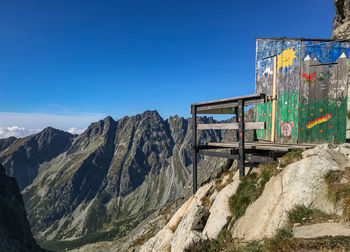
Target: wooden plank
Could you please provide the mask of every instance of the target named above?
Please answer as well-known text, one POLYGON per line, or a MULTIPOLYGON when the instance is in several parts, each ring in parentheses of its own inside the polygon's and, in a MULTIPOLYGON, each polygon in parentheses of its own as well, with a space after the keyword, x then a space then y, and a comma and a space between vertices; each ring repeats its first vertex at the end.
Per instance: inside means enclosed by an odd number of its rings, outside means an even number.
POLYGON ((303 41, 302 52, 302 57, 306 57, 301 62, 301 71, 300 75, 303 77, 300 79, 299 90, 299 143, 304 143, 308 142, 308 131, 306 127, 307 124, 309 120, 309 90, 310 86, 305 78, 306 73, 309 77, 310 69, 309 71, 311 60, 310 56, 306 55, 305 54, 305 46, 303 41))
MULTIPOLYGON (((281 146, 298 148, 299 147, 315 147, 319 144, 303 143, 275 143, 258 141, 255 141, 251 142, 245 142, 245 144, 247 147, 252 145, 261 146, 281 146)), ((206 144, 209 146, 213 146, 232 147, 238 147, 238 142, 232 142, 228 143, 210 143, 206 144)))
POLYGON ((346 141, 346 131, 347 117, 347 113, 348 107, 347 109, 348 92, 347 87, 348 89, 347 83, 348 85, 348 59, 343 57, 338 59, 338 82, 337 99, 338 103, 337 110, 336 115, 337 113, 337 133, 335 139, 337 143, 347 142, 346 141))
MULTIPOLYGON (((232 114, 232 108, 238 106, 238 102, 226 102, 228 103, 218 104, 199 105, 195 105, 197 106, 197 113, 200 114, 232 114)), ((260 104, 265 102, 265 99, 263 98, 258 98, 260 99, 253 100, 249 100, 245 102, 245 106, 255 105, 260 104)))
POLYGON ((244 102, 243 100, 239 100, 238 111, 238 124, 239 126, 238 131, 238 135, 239 139, 238 140, 239 144, 238 148, 239 156, 238 164, 239 172, 239 176, 241 177, 245 176, 245 165, 244 167, 245 162, 244 149, 245 148, 244 144, 245 139, 244 138, 245 133, 244 114, 244 102))
POLYGON ((246 161, 254 163, 267 163, 275 161, 275 159, 271 157, 261 156, 251 155, 253 154, 247 154, 245 158, 246 158, 246 161))
POLYGON ((200 155, 204 155, 209 156, 222 158, 235 159, 239 159, 239 155, 234 155, 227 153, 219 152, 215 151, 211 151, 201 150, 199 152, 200 155))
POLYGON ((192 162, 193 170, 193 194, 195 194, 197 190, 197 167, 198 163, 197 156, 198 152, 197 147, 197 122, 196 107, 194 106, 192 107, 191 105, 192 117, 192 152, 193 158, 192 162))
MULTIPOLYGON (((239 155, 235 155, 227 153, 211 151, 200 150, 199 153, 199 155, 203 155, 208 156, 222 158, 235 159, 239 159, 239 155)), ((251 154, 245 154, 245 159, 247 162, 256 163, 266 163, 274 161, 274 158, 270 157, 262 156, 258 156, 251 154)))
MULTIPOLYGON (((306 149, 313 148, 317 146, 317 144, 282 144, 276 143, 272 144, 268 144, 253 142, 248 142, 244 144, 246 149, 267 150, 272 150, 286 152, 293 149, 306 149)), ((205 146, 200 146, 200 148, 205 149, 206 147, 210 148, 214 147, 219 148, 232 148, 236 149, 240 148, 238 142, 234 142, 232 143, 209 143, 205 146)))
POLYGON ((242 99, 246 100, 251 99, 249 100, 260 99, 266 95, 262 94, 252 94, 250 95, 241 96, 235 97, 222 99, 209 101, 197 103, 191 104, 191 106, 197 106, 211 104, 224 103, 229 102, 233 102, 233 101, 237 102, 242 99))
POLYGON ((212 109, 211 109, 199 111, 197 111, 197 114, 203 114, 203 115, 207 114, 211 115, 209 114, 234 114, 231 107, 226 108, 212 109))
MULTIPOLYGON (((233 129, 237 130, 238 128, 238 123, 218 123, 214 124, 197 124, 197 129, 200 130, 205 130, 222 129, 233 129)), ((246 123, 245 124, 245 129, 264 129, 265 127, 265 123, 263 122, 248 122, 246 123)))
POLYGON ((272 93, 272 98, 273 98, 272 103, 271 128, 270 142, 275 142, 275 131, 276 113, 276 95, 277 77, 277 56, 276 56, 274 57, 273 58, 273 74, 272 93))

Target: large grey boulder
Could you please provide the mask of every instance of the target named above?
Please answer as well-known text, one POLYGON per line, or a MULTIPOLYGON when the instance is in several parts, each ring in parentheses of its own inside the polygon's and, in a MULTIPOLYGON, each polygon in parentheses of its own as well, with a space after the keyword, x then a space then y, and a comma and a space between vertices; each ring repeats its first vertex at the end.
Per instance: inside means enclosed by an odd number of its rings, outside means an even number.
POLYGON ((182 251, 189 245, 204 238, 201 234, 201 232, 204 227, 205 216, 208 214, 202 204, 202 199, 207 196, 215 186, 215 182, 213 181, 198 189, 197 193, 186 201, 182 206, 173 216, 164 228, 159 231, 155 236, 150 239, 141 247, 140 251, 145 252, 150 251, 154 252, 173 251, 182 251))
POLYGON ((317 209, 330 214, 342 214, 341 207, 336 205, 329 201, 326 194, 327 188, 324 177, 330 170, 336 170, 343 169, 350 164, 349 160, 346 155, 349 148, 349 144, 344 144, 339 147, 335 148, 328 144, 324 144, 310 150, 303 152, 303 159, 286 167, 281 173, 276 176, 272 177, 266 185, 262 195, 253 203, 248 207, 244 215, 235 224, 232 229, 232 236, 245 241, 254 240, 259 240, 274 235, 277 229, 281 228, 287 223, 287 212, 297 205, 303 205, 317 209))
POLYGON ((233 182, 223 188, 217 195, 210 209, 210 214, 205 227, 203 233, 207 238, 212 239, 216 239, 220 231, 224 228, 224 226, 228 224, 229 217, 233 216, 232 215, 229 205, 230 198, 235 194, 240 183, 239 176, 239 172, 236 172, 233 177, 233 182))

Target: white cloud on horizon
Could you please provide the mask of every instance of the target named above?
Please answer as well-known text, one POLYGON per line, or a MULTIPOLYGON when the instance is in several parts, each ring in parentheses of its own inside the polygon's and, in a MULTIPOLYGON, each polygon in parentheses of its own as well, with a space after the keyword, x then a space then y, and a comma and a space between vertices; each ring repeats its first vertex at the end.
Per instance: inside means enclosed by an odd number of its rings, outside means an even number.
POLYGON ((0 138, 6 138, 11 136, 20 137, 24 137, 29 135, 34 134, 49 126, 62 130, 67 131, 73 134, 79 134, 83 132, 90 124, 106 117, 106 115, 102 114, 91 114, 83 113, 85 114, 67 115, 59 115, 40 113, 18 113, 0 112, 0 138))
POLYGON ((79 134, 83 133, 86 129, 82 129, 75 127, 71 127, 73 128, 68 129, 68 132, 72 134, 79 134))
POLYGON ((7 138, 13 136, 17 137, 18 138, 24 137, 29 135, 38 133, 41 130, 39 129, 28 129, 21 127, 16 126, 13 126, 9 127, 0 127, 0 139, 3 138, 7 138))

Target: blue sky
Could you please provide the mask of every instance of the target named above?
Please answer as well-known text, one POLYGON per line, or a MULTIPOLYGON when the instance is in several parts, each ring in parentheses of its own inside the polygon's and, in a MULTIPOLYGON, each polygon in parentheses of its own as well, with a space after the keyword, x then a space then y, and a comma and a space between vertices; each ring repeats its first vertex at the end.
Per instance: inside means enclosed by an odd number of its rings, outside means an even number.
POLYGON ((6 129, 15 126, 29 132, 51 126, 67 130, 71 128, 84 129, 92 122, 109 115, 117 119, 123 116, 141 113, 146 110, 157 110, 165 118, 176 114, 189 118, 189 107, 191 103, 254 93, 254 75, 255 37, 294 37, 327 38, 331 36, 334 13, 333 1, 327 0, 262 1, 224 0, 220 1, 198 0, 191 1, 177 0, 172 1, 160 0, 97 1, 45 0, 0 1, 0 138, 11 134, 6 129), (81 118, 78 121, 71 118, 81 118))

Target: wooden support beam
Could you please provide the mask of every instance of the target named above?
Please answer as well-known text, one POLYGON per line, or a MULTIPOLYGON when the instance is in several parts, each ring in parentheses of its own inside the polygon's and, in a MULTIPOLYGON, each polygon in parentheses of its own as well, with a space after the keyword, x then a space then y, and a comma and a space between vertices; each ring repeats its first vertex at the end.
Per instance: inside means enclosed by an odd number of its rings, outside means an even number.
POLYGON ((196 106, 191 106, 192 118, 192 152, 193 158, 192 162, 193 166, 193 194, 195 194, 197 190, 197 157, 198 153, 197 144, 197 115, 196 106))
MULTIPOLYGON (((233 129, 237 130, 239 128, 239 124, 237 123, 218 123, 216 124, 197 124, 197 129, 200 130, 206 130, 225 129, 233 129)), ((265 129, 265 122, 248 122, 246 123, 245 124, 245 129, 265 129)))
POLYGON ((276 112, 276 95, 277 77, 277 56, 274 56, 273 59, 273 76, 272 95, 272 110, 271 115, 272 113, 271 120, 271 130, 270 141, 273 142, 275 141, 275 130, 276 112))
MULTIPOLYGON (((228 110, 225 110, 225 108, 231 108, 239 106, 237 101, 234 102, 228 102, 223 104, 203 105, 198 106, 197 111, 200 114, 222 114, 222 113, 226 114, 226 113, 230 114, 232 113, 228 110)), ((260 99, 253 100, 249 100, 245 102, 246 106, 260 104, 265 102, 265 98, 258 98, 260 99)))
POLYGON ((244 120, 244 100, 239 100, 238 103, 238 123, 239 127, 238 130, 238 134, 239 140, 238 138, 239 146, 238 150, 239 152, 239 158, 238 163, 239 173, 240 177, 243 177, 245 174, 245 168, 244 143, 244 138, 245 130, 244 125, 245 127, 244 120))
MULTIPOLYGON (((199 150, 199 155, 202 155, 216 157, 220 158, 237 159, 239 160, 240 156, 238 155, 221 152, 213 151, 199 150)), ((274 158, 265 156, 256 156, 252 154, 245 154, 244 157, 247 162, 254 163, 266 163, 274 161, 274 158)))
POLYGON ((247 154, 246 153, 245 158, 247 162, 256 163, 266 163, 275 161, 275 159, 271 157, 263 156, 256 156, 252 154, 247 154))
POLYGON ((232 108, 237 107, 238 107, 238 101, 243 99, 245 106, 260 104, 265 102, 265 94, 254 94, 252 95, 242 96, 238 97, 228 98, 219 100, 196 103, 192 104, 191 109, 195 107, 196 107, 197 111, 197 114, 233 114, 233 112, 232 108))
POLYGON ((216 157, 222 158, 235 159, 239 159, 239 155, 234 155, 227 153, 219 152, 215 151, 211 151, 199 150, 199 154, 202 155, 216 157))

